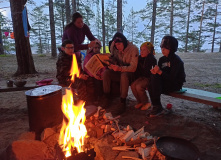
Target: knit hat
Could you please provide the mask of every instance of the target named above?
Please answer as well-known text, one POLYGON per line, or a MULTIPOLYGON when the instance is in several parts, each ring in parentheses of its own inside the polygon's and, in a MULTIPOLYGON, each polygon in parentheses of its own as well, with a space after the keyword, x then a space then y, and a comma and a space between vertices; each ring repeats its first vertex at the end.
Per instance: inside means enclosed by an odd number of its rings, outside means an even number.
POLYGON ((154 55, 155 55, 155 52, 153 44, 150 42, 144 42, 140 47, 140 48, 144 46, 146 46, 150 52, 151 53, 154 55))
POLYGON ((121 42, 122 42, 124 46, 124 50, 126 48, 128 44, 127 43, 127 39, 122 33, 118 32, 114 35, 114 36, 112 40, 113 41, 116 43, 121 42))
POLYGON ((171 53, 172 52, 176 52, 178 47, 178 42, 176 38, 172 36, 168 35, 166 36, 164 36, 161 42, 161 43, 160 47, 163 48, 169 49, 171 53))
MULTIPOLYGON (((102 46, 100 41, 97 39, 95 39, 96 44, 97 44, 101 47, 102 46)), ((92 52, 94 47, 92 47, 88 49, 87 52, 88 53, 92 52)))

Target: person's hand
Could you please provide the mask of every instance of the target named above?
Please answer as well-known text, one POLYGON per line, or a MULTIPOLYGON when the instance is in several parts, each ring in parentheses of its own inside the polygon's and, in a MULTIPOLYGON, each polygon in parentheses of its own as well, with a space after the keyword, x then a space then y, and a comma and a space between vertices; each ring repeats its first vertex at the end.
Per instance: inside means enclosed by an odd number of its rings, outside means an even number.
POLYGON ((88 45, 89 48, 91 48, 95 46, 96 45, 96 41, 91 41, 88 45))
POLYGON ((85 74, 80 74, 79 78, 85 80, 87 80, 89 76, 85 74))
POLYGON ((161 75, 162 73, 162 72, 157 64, 156 66, 155 64, 154 68, 153 68, 150 70, 152 74, 157 74, 161 75))
POLYGON ((151 70, 150 70, 152 74, 157 74, 157 66, 159 68, 156 64, 154 67, 153 66, 151 70))
POLYGON ((121 67, 120 66, 111 64, 109 67, 109 69, 111 69, 115 71, 121 71, 121 67))
POLYGON ((115 41, 112 41, 110 48, 111 53, 112 52, 115 44, 115 41))

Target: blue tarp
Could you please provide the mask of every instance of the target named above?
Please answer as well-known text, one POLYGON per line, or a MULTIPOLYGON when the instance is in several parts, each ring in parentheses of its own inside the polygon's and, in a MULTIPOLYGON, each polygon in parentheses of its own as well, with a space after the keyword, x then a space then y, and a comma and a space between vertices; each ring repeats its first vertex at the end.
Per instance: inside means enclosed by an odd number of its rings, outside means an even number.
POLYGON ((27 14, 27 10, 26 6, 25 6, 22 12, 22 18, 24 31, 25 37, 28 37, 28 23, 27 14))

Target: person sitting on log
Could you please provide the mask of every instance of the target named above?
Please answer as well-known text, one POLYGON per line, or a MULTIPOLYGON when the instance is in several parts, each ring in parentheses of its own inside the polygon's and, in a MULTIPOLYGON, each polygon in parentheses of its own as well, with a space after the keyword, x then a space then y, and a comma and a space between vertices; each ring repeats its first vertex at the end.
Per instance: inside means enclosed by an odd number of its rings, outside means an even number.
POLYGON ((110 99, 111 83, 112 81, 119 82, 120 82, 120 103, 118 107, 117 106, 116 114, 121 114, 125 111, 126 107, 126 98, 128 94, 128 90, 131 82, 132 82, 133 73, 136 71, 138 60, 138 56, 139 52, 137 47, 127 40, 127 39, 122 33, 118 32, 113 36, 113 38, 111 42, 109 42, 111 55, 110 59, 114 60, 115 64, 110 64, 108 69, 106 69, 103 75, 103 88, 104 94, 103 103, 102 107, 107 108, 110 104, 110 99))
POLYGON ((163 56, 159 59, 158 64, 152 69, 151 70, 152 76, 151 74, 150 84, 148 88, 149 93, 151 101, 153 107, 150 113, 147 114, 148 117, 155 117, 162 114, 165 111, 162 106, 160 97, 162 93, 167 94, 171 92, 178 91, 181 89, 185 81, 185 77, 186 77, 184 69, 184 63, 179 56, 174 53, 177 51, 178 46, 178 42, 176 38, 172 36, 166 35, 168 36, 164 36, 162 40, 160 45, 163 56))
POLYGON ((136 79, 131 85, 131 89, 137 101, 137 103, 135 106, 136 109, 141 108, 141 110, 146 110, 150 108, 151 106, 151 104, 146 92, 146 90, 148 87, 150 79, 151 73, 150 71, 152 67, 154 67, 157 63, 157 61, 154 55, 155 55, 154 46, 149 42, 144 42, 140 47, 140 54, 138 58, 138 63, 137 68, 135 74, 135 79, 136 79))

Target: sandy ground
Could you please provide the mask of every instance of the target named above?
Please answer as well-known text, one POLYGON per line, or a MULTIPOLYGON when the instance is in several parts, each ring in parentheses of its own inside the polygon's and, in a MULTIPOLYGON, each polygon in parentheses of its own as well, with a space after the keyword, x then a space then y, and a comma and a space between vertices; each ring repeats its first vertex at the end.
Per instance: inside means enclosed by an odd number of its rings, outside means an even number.
MULTIPOLYGON (((221 156, 221 110, 214 109, 212 106, 165 96, 162 96, 162 101, 165 106, 169 103, 173 104, 172 113, 161 117, 153 118, 146 118, 145 113, 147 112, 134 109, 136 102, 130 91, 128 98, 128 102, 127 111, 121 116, 120 123, 123 125, 131 125, 133 128, 138 129, 144 126, 146 131, 153 135, 160 136, 173 136, 188 139, 197 146, 201 154, 201 159, 206 160, 218 160, 221 156)), ((185 69, 187 77, 184 87, 199 89, 219 93, 221 93, 221 53, 177 53, 183 60, 185 64, 185 69)), ((14 140, 16 140, 21 133, 28 131, 29 127, 28 121, 27 106, 25 91, 17 91, 15 92, 0 92, 0 153, 14 140)), ((37 55, 34 55, 34 62, 38 74, 25 76, 27 79, 27 85, 33 84, 37 81, 47 78, 51 78, 56 81, 55 74, 56 76, 56 59, 53 59, 49 56, 41 57, 37 55)), ((12 56, 13 57, 0 57, 0 87, 6 87, 6 79, 11 79, 12 74, 16 72, 17 66, 16 57, 12 56)), ((113 107, 118 102, 115 100, 112 105, 113 107)), ((162 54, 157 54, 158 59, 162 54)), ((111 111, 112 107, 108 110, 111 111)))

